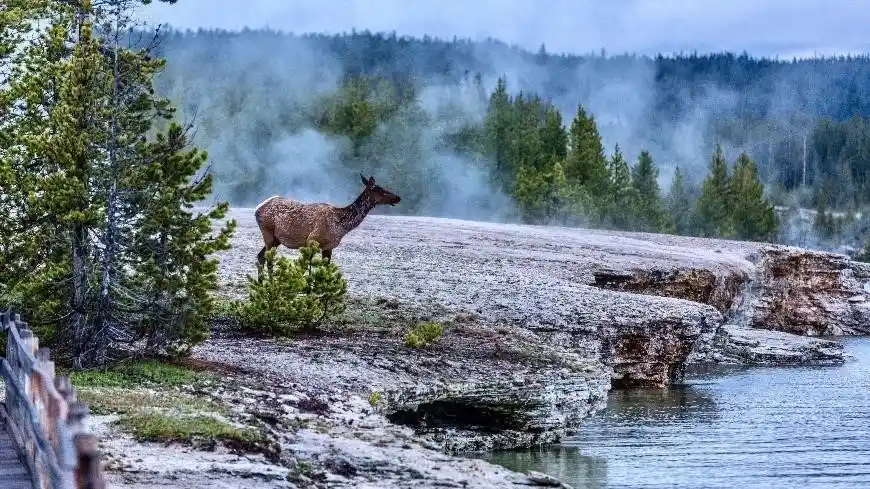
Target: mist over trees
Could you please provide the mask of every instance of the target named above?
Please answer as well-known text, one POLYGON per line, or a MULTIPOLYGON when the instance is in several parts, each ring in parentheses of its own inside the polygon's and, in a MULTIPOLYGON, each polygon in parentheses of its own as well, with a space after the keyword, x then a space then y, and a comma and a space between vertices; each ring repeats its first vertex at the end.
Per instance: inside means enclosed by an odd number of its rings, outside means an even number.
POLYGON ((238 205, 252 205, 273 194, 348 203, 358 191, 355 175, 368 172, 404 198, 400 213, 611 228, 787 242, 829 248, 864 236, 861 212, 869 203, 867 173, 870 167, 870 146, 865 119, 870 112, 870 57, 852 57, 783 61, 730 54, 654 56, 553 55, 543 47, 534 53, 494 41, 415 39, 366 33, 296 36, 259 29, 237 32, 201 31, 163 31, 162 52, 170 62, 156 84, 160 93, 178 102, 187 118, 196 118, 195 142, 208 149, 216 175, 216 196, 238 205), (815 209, 806 224, 797 208, 815 209))

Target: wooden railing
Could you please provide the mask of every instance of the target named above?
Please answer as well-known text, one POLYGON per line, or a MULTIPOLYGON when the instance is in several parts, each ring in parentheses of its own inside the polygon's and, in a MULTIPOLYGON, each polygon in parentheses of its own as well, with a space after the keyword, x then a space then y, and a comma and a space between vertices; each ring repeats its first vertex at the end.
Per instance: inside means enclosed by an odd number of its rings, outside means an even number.
POLYGON ((85 424, 88 414, 88 406, 78 401, 76 392, 67 376, 55 376, 55 367, 49 356, 49 349, 39 347, 39 340, 17 314, 5 312, 0 315, 0 327, 6 334, 6 357, 0 366, 5 383, 5 405, 0 415, 4 415, 21 457, 25 461, 36 487, 43 489, 105 489, 101 468, 97 437, 87 431, 85 424))

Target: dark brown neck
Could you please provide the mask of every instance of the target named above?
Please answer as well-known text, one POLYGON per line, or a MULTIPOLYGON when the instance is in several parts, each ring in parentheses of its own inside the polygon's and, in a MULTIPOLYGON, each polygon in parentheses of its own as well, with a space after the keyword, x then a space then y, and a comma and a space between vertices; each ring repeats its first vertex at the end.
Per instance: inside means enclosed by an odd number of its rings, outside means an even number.
POLYGON ((350 231, 357 227, 362 222, 366 216, 376 205, 376 204, 369 191, 366 189, 358 196, 354 202, 347 206, 340 209, 339 216, 339 224, 345 233, 350 231))

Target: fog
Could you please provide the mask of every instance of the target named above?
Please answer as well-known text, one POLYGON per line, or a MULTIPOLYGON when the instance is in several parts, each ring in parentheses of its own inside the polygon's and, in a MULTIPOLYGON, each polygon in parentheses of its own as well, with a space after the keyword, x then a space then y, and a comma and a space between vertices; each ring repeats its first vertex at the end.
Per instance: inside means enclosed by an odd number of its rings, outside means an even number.
MULTIPOLYGON (((358 174, 373 175, 378 183, 402 196, 403 204, 383 212, 511 222, 516 217, 511 198, 490 182, 490 163, 454 153, 443 145, 443 136, 484 119, 487 97, 501 75, 506 78, 510 93, 537 93, 554 102, 568 127, 580 103, 595 117, 608 155, 617 143, 632 164, 641 150, 649 149, 659 169, 659 184, 666 193, 675 168, 680 165, 688 182, 698 184, 707 171, 715 139, 711 137, 710 124, 738 113, 748 99, 782 121, 783 132, 806 133, 805 126, 790 127, 791 116, 826 95, 822 90, 797 94, 795 87, 807 81, 801 70, 784 70, 764 88, 737 93, 711 84, 669 88, 682 105, 679 118, 662 123, 651 119, 657 95, 654 61, 632 55, 588 55, 578 67, 565 68, 558 62, 538 63, 531 34, 519 34, 498 23, 518 23, 519 6, 483 15, 484 1, 465 17, 457 17, 452 33, 471 32, 469 16, 485 28, 477 34, 504 34, 506 42, 486 40, 453 44, 448 59, 451 73, 481 73, 484 93, 467 80, 463 84, 437 76, 414 80, 421 86, 414 106, 380 125, 362 150, 363 157, 349 158, 351 140, 317 131, 301 117, 325 95, 336 91, 349 64, 360 60, 339 56, 320 41, 268 31, 245 31, 235 36, 198 35, 167 43, 161 53, 169 59, 162 81, 167 95, 180 106, 183 120, 196 120, 195 143, 208 150, 217 178, 215 197, 230 200, 233 205, 253 205, 274 194, 341 205, 351 202, 362 189, 358 174), (515 41, 527 50, 508 45, 515 41)), ((311 3, 301 2, 294 12, 304 12, 311 23, 288 21, 275 4, 263 0, 248 3, 243 13, 230 8, 204 12, 195 18, 196 0, 159 8, 144 16, 153 22, 176 20, 183 27, 230 27, 258 23, 282 27, 302 26, 325 32, 343 32, 358 24, 362 27, 392 25, 398 33, 426 34, 425 26, 384 7, 382 20, 377 9, 333 8, 327 17, 311 3)), ((600 37, 610 53, 625 51, 645 52, 692 47, 687 34, 676 29, 655 39, 650 30, 669 19, 668 9, 651 15, 650 26, 640 27, 644 8, 630 1, 634 8, 614 13, 612 31, 600 37)), ((856 50, 862 47, 821 35, 828 21, 819 21, 790 45, 783 39, 774 23, 764 39, 746 39, 742 46, 755 46, 754 55, 856 50)), ((747 134, 739 144, 725 143, 725 156, 732 162, 742 150, 755 155, 762 173, 770 162, 766 151, 780 142, 767 135, 747 134)), ((741 49, 734 41, 747 29, 727 29, 733 35, 727 43, 710 15, 705 33, 694 27, 697 50, 741 49)), ((540 12, 534 8, 529 30, 560 51, 570 48, 559 36, 571 37, 572 28, 559 21, 544 26, 540 12)), ((418 66, 426 63, 433 52, 410 48, 386 63, 392 66, 418 66)), ((579 29, 576 52, 591 46, 588 32, 579 29)), ((430 27, 435 34, 451 32, 438 14, 430 27)), ((823 13, 808 3, 794 7, 805 11, 803 19, 823 13)), ((835 2, 828 7, 827 18, 842 16, 842 4, 835 2)), ((607 19, 602 6, 587 12, 592 19, 607 19)), ((550 3, 550 13, 570 8, 560 2, 550 3)), ((718 20, 738 18, 729 6, 718 20)), ((848 22, 839 32, 847 37, 853 26, 848 22)), ((759 14, 762 18, 777 10, 767 7, 759 14)), ((448 12, 456 6, 446 1, 443 8, 448 12)), ((758 22, 758 16, 749 16, 747 22, 758 22)), ((431 2, 420 8, 433 10, 431 2)))

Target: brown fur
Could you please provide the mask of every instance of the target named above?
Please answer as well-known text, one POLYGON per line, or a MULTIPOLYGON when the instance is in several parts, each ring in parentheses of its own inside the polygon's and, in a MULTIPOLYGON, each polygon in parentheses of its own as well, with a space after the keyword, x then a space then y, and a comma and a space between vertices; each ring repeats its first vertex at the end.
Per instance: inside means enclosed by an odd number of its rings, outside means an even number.
POLYGON ((373 177, 366 178, 360 174, 365 188, 353 203, 345 207, 338 207, 324 203, 304 203, 290 199, 274 196, 259 204, 255 211, 255 218, 261 232, 265 245, 257 255, 258 263, 262 266, 267 251, 280 245, 293 249, 297 249, 307 244, 308 240, 312 239, 318 243, 325 259, 331 260, 332 250, 340 244, 342 238, 349 232, 357 227, 375 206, 384 204, 395 205, 401 201, 400 197, 377 185, 373 177))

